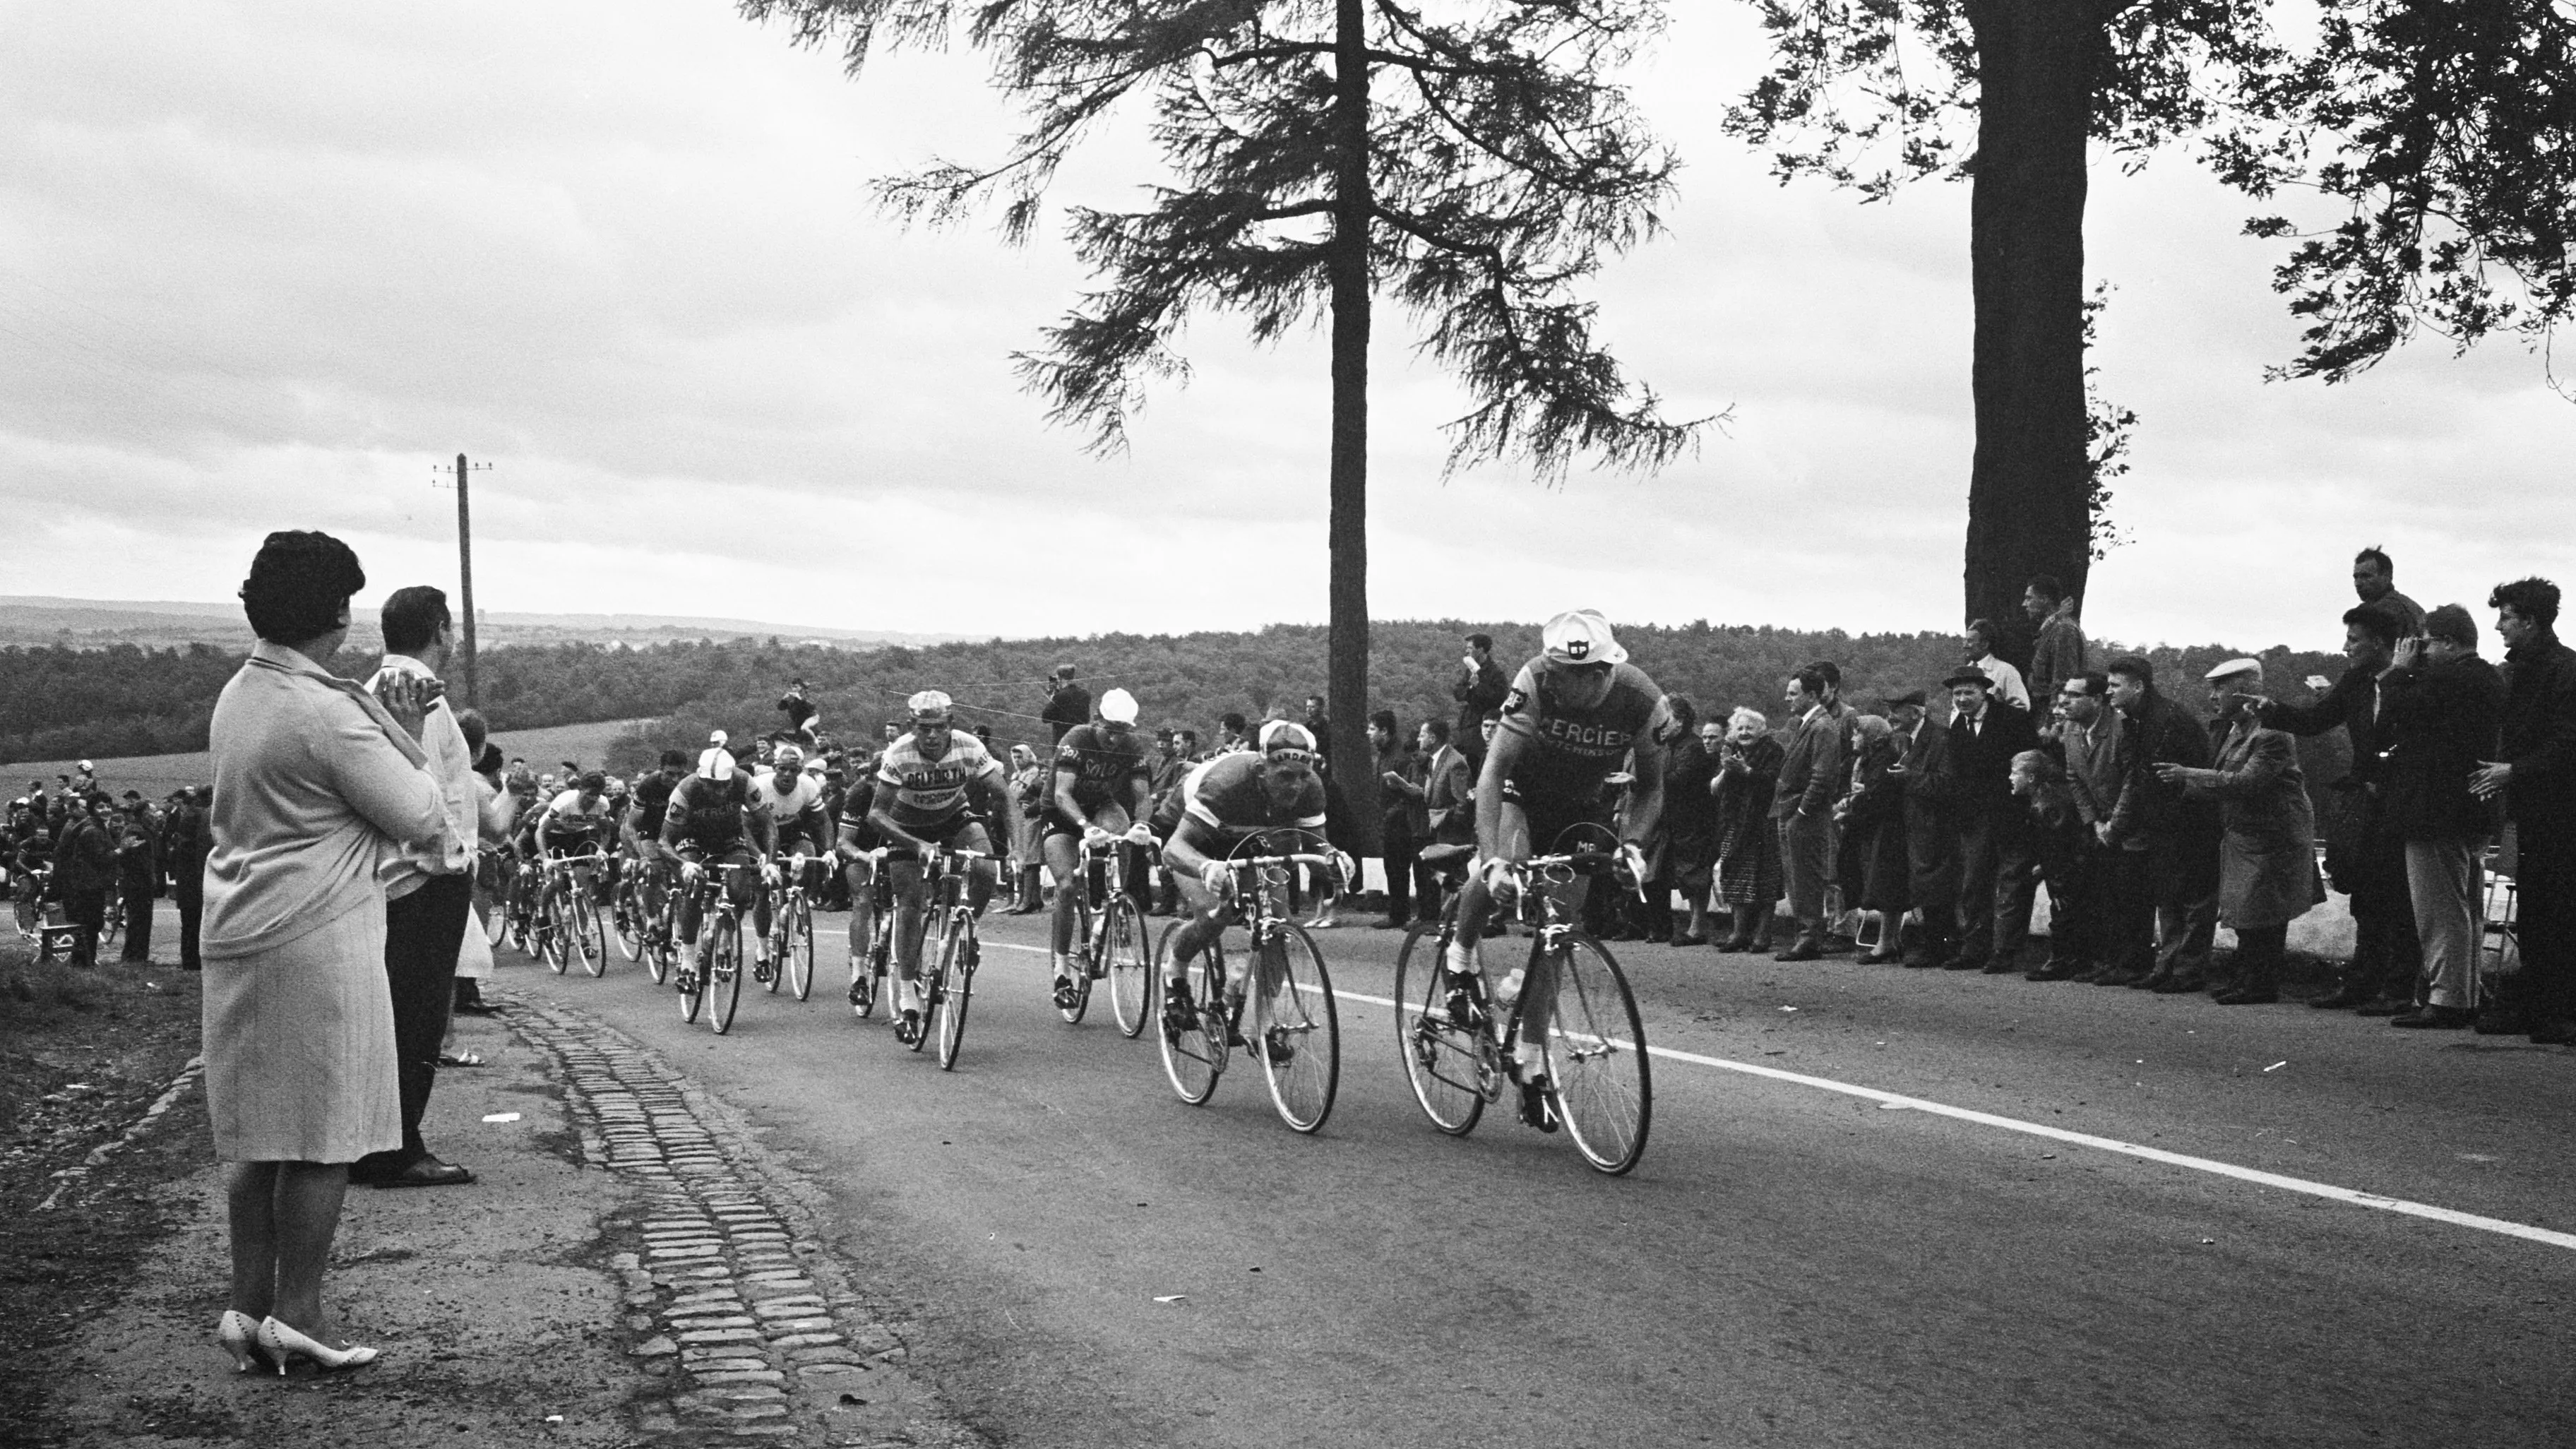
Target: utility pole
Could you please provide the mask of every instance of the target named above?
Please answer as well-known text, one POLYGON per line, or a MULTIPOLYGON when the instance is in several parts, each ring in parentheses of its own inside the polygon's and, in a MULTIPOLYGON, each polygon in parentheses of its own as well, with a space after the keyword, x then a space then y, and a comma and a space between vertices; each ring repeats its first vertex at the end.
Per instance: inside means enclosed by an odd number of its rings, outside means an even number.
POLYGON ((463 618, 461 640, 464 703, 469 707, 478 706, 476 617, 472 584, 469 479, 470 471, 489 470, 491 463, 469 464, 467 455, 460 451, 454 462, 453 487, 457 495, 458 540, 460 559, 460 589, 463 618))

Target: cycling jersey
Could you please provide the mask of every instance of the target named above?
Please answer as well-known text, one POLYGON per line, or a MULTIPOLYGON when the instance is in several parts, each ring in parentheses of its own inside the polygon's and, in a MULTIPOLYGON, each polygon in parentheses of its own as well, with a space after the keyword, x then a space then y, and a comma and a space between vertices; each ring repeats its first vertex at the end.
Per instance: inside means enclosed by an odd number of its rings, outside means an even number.
POLYGON ((634 786, 631 822, 638 836, 645 839, 657 839, 661 832, 666 808, 677 782, 668 772, 656 770, 641 777, 634 786))
POLYGON ((1146 743, 1132 730, 1115 739, 1097 724, 1086 724, 1068 731, 1058 744, 1053 768, 1055 773, 1073 772, 1076 776, 1072 792, 1075 803, 1088 813, 1110 803, 1125 803, 1131 796, 1131 783, 1148 775, 1146 743))
POLYGON ((544 844, 550 847, 585 838, 595 841, 604 841, 615 819, 614 808, 602 794, 585 807, 578 790, 567 790, 560 793, 545 809, 535 824, 544 844))
POLYGON ((1528 740, 1508 782, 1516 795, 1559 801, 1590 801, 1608 775, 1620 770, 1636 738, 1667 721, 1661 689, 1633 663, 1616 664, 1609 689, 1600 704, 1581 710, 1569 708, 1556 698, 1541 657, 1521 667, 1502 706, 1499 728, 1528 740))
POLYGON ((1228 844, 1242 836, 1265 830, 1291 827, 1319 831, 1325 827, 1325 796, 1320 778, 1311 777, 1289 808, 1275 807, 1263 779, 1267 756, 1251 752, 1226 753, 1191 770, 1173 799, 1177 807, 1168 826, 1158 817, 1158 832, 1167 838, 1184 819, 1214 831, 1228 844))
POLYGON ((887 748, 877 767, 878 799, 901 829, 918 834, 931 827, 952 825, 967 809, 968 785, 980 780, 997 784, 1003 769, 974 735, 952 730, 947 750, 935 761, 923 754, 915 735, 907 733, 887 748))
POLYGON ((746 831, 747 782, 740 775, 723 782, 692 776, 675 787, 668 800, 660 839, 665 846, 692 845, 712 856, 742 848, 746 831))
POLYGON ((775 823, 775 847, 783 855, 800 849, 809 854, 822 854, 828 847, 829 824, 823 807, 823 789, 820 782, 803 774, 787 775, 774 772, 754 778, 749 790, 749 803, 753 809, 767 811, 775 823))

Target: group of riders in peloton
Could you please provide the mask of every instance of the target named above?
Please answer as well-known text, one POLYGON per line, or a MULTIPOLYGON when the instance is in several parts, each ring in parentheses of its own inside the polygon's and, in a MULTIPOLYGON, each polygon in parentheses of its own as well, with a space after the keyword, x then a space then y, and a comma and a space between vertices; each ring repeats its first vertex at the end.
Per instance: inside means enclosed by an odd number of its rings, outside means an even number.
MULTIPOLYGON (((876 870, 886 870, 895 913, 895 1035, 908 1046, 922 1032, 923 859, 945 848, 971 861, 968 902, 981 913, 997 890, 998 862, 984 820, 1006 818, 1005 769, 977 736, 957 728, 949 695, 926 689, 905 702, 910 731, 887 745, 869 778, 854 782, 833 840, 822 780, 796 744, 779 745, 765 774, 742 768, 719 730, 693 765, 676 750, 636 783, 622 812, 599 772, 585 773, 523 821, 522 852, 548 862, 620 842, 643 876, 645 908, 658 914, 665 890, 683 890, 675 932, 683 990, 696 979, 702 872, 729 864, 757 868, 726 873, 736 906, 753 912, 759 962, 767 965, 770 893, 792 868, 812 892, 837 858, 854 902, 848 944, 854 960, 868 949, 876 870)), ((1634 779, 1616 826, 1622 865, 1634 880, 1663 802, 1660 735, 1669 722, 1660 688, 1628 659, 1602 615, 1579 609, 1554 616, 1542 630, 1542 651, 1513 678, 1477 789, 1476 860, 1461 891, 1446 966, 1457 977, 1482 976, 1478 945, 1523 886, 1523 862, 1580 826, 1614 829, 1605 784, 1618 771, 1634 779)), ((1301 724, 1268 721, 1248 747, 1198 763, 1157 815, 1149 812, 1149 759, 1131 694, 1107 690, 1092 721, 1069 730, 1057 745, 1039 841, 1043 860, 1057 882, 1077 881, 1085 848, 1129 850, 1130 889, 1142 889, 1144 854, 1157 844, 1189 907, 1160 964, 1166 1007, 1188 1013, 1186 968, 1235 918, 1225 887, 1228 855, 1247 839, 1285 828, 1320 833, 1326 822, 1318 740, 1301 724)), ((1555 984, 1512 970, 1491 993, 1503 1009, 1527 995, 1517 1053, 1525 1121, 1554 1130, 1543 1048, 1555 984)), ((1056 1003, 1069 1006, 1076 991, 1075 891, 1058 889, 1052 910, 1051 963, 1056 1003)))

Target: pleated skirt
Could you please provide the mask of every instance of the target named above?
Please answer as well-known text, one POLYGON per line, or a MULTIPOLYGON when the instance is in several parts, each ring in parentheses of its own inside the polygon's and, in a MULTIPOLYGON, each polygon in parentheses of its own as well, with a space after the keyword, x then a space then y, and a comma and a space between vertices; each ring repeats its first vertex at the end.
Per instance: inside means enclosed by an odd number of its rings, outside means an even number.
POLYGON ((385 915, 382 900, 372 900, 273 950, 248 956, 204 960, 201 1022, 209 1116, 219 1161, 344 1163, 401 1146, 400 1094, 391 999, 384 963, 385 915))

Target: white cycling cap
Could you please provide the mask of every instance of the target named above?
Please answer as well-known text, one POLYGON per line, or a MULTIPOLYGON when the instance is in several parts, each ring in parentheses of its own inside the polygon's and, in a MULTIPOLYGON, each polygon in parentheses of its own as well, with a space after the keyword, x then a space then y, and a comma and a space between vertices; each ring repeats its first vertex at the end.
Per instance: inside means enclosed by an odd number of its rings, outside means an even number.
POLYGON ((721 748, 729 744, 729 737, 726 731, 719 729, 711 732, 709 739, 711 746, 721 748))
POLYGON ((1132 694, 1122 688, 1111 688, 1100 698, 1099 711, 1103 720, 1117 724, 1133 725, 1138 717, 1138 704, 1132 694))
MULTIPOLYGON (((702 752, 698 758, 696 773, 701 778, 719 782, 730 780, 735 773, 736 761, 719 743, 702 752)), ((720 741, 723 733, 719 731, 716 736, 720 741)))
POLYGON ((948 721, 953 715, 953 702, 950 696, 939 690, 924 690, 909 697, 905 704, 913 721, 935 723, 948 721))
POLYGON ((1627 660, 1627 652, 1616 641, 1609 623, 1598 611, 1577 609, 1561 613, 1547 621, 1542 632, 1544 657, 1551 662, 1577 665, 1606 663, 1615 664, 1627 660))
POLYGON ((1291 758, 1314 758, 1318 750, 1313 734, 1302 725, 1283 720, 1266 722, 1258 733, 1261 752, 1268 756, 1283 756, 1291 758))

